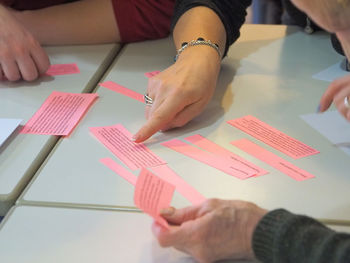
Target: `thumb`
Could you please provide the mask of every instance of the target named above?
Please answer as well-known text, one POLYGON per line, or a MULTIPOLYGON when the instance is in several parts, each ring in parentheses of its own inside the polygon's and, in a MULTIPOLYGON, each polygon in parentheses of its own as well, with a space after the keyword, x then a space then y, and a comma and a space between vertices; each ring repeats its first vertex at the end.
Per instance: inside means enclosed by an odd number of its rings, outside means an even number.
POLYGON ((176 225, 180 225, 183 223, 187 221, 196 219, 198 214, 199 208, 199 206, 191 206, 184 208, 180 209, 176 209, 173 207, 165 208, 160 211, 160 215, 164 218, 171 224, 176 225))

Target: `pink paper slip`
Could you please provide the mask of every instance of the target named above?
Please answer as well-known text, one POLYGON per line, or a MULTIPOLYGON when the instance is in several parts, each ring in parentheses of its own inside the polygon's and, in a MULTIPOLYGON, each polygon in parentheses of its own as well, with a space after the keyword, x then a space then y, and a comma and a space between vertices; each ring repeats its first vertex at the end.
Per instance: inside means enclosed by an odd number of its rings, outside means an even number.
POLYGON ((135 186, 136 184, 137 178, 138 177, 133 174, 120 165, 115 162, 110 158, 103 158, 99 161, 116 173, 122 177, 130 183, 135 186))
POLYGON ((259 176, 263 175, 268 174, 268 172, 261 168, 233 153, 224 148, 209 140, 198 134, 196 135, 190 136, 184 139, 199 147, 207 151, 219 156, 230 159, 232 163, 233 166, 238 168, 241 170, 246 170, 255 173, 255 176, 259 176))
POLYGON ((46 73, 46 75, 54 76, 57 75, 76 74, 81 72, 80 71, 77 65, 78 64, 72 63, 70 64, 55 64, 50 66, 46 73))
POLYGON ((228 121, 228 123, 237 128, 245 132, 259 140, 290 156, 295 159, 297 159, 311 155, 319 153, 320 152, 303 143, 293 138, 270 126, 256 118, 249 115, 244 117, 228 121))
POLYGON ((22 129, 21 133, 39 134, 48 135, 69 135, 93 102, 98 96, 97 94, 82 94, 68 93, 53 91, 44 103, 22 129))
POLYGON ((144 103, 144 96, 141 94, 132 90, 122 86, 112 81, 108 81, 98 84, 103 87, 107 88, 113 91, 129 97, 133 99, 137 100, 143 103, 144 103))
POLYGON ((154 71, 152 72, 146 72, 144 75, 149 78, 153 77, 154 76, 159 74, 161 72, 159 71, 154 71))
POLYGON ((245 179, 254 176, 255 172, 251 171, 241 170, 233 166, 231 161, 226 158, 221 158, 214 155, 208 152, 199 149, 182 141, 177 139, 174 139, 167 142, 162 143, 162 145, 183 154, 187 156, 211 166, 228 174, 236 177, 240 179, 245 179))
POLYGON ((118 124, 113 126, 97 127, 91 127, 90 130, 96 138, 131 169, 134 170, 144 167, 150 167, 165 164, 165 162, 150 151, 144 144, 140 143, 135 143, 131 140, 132 134, 124 128, 121 124, 118 124))
POLYGON ((143 168, 139 176, 135 187, 134 198, 134 202, 136 206, 146 213, 153 217, 157 223, 168 229, 169 227, 168 222, 164 218, 160 216, 161 209, 168 208, 170 204, 175 188, 174 186, 154 175, 149 171, 143 168))
POLYGON ((176 187, 176 191, 178 192, 193 204, 199 204, 205 201, 207 199, 178 175, 166 165, 161 165, 159 166, 153 167, 151 168, 153 172, 161 178, 165 180, 176 187))
POLYGON ((298 181, 308 180, 306 179, 314 178, 315 176, 297 167, 278 156, 255 144, 247 139, 242 139, 237 141, 230 142, 235 146, 244 151, 250 154, 256 158, 270 165, 285 174, 289 176, 298 181))

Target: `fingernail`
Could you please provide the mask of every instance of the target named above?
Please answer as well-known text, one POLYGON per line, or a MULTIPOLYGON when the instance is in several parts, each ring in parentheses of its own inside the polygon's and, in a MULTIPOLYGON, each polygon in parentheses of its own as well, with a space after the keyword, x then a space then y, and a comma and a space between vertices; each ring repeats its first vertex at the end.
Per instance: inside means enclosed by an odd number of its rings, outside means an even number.
POLYGON ((320 113, 321 105, 319 104, 317 108, 317 111, 315 112, 320 113))
POLYGON ((165 208, 160 210, 160 214, 164 216, 170 216, 174 214, 175 210, 175 208, 171 207, 167 207, 169 208, 165 208))
POLYGON ((136 134, 132 136, 131 140, 135 142, 135 141, 140 137, 136 134))

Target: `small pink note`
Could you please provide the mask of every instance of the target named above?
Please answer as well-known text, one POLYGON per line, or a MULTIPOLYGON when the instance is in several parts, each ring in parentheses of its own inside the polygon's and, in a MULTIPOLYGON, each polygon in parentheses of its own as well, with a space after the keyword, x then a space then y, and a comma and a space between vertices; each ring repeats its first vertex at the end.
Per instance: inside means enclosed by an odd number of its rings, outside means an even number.
POLYGON ((55 64, 50 66, 46 73, 46 75, 54 76, 57 75, 76 74, 81 72, 80 71, 77 65, 78 64, 72 63, 70 64, 55 64))
POLYGON ((254 176, 255 172, 251 170, 250 171, 242 170, 238 167, 233 166, 231 161, 226 158, 221 158, 214 155, 208 152, 199 149, 182 141, 177 139, 175 139, 162 143, 162 145, 183 154, 194 159, 213 167, 224 172, 228 174, 236 177, 240 179, 245 179, 254 176))
POLYGON ((152 171, 154 171, 156 175, 170 183, 176 187, 176 191, 177 191, 189 201, 193 204, 199 204, 205 201, 207 199, 178 175, 171 169, 166 165, 159 165, 161 166, 151 167, 152 171))
POLYGON ((122 177, 130 183, 135 186, 136 184, 137 178, 138 177, 133 174, 120 165, 118 164, 110 158, 103 158, 99 161, 116 173, 122 177))
POLYGON ((91 127, 90 130, 97 139, 102 143, 114 154, 130 168, 130 169, 135 170, 144 167, 150 167, 165 164, 165 162, 150 151, 144 144, 140 143, 134 143, 131 139, 133 135, 120 124, 112 126, 98 127, 91 127))
POLYGON ((143 103, 144 101, 144 96, 141 94, 125 87, 118 84, 112 81, 105 81, 105 82, 98 84, 101 86, 109 89, 113 91, 129 97, 133 99, 137 100, 143 103))
POLYGON ((157 223, 168 229, 169 227, 168 222, 164 218, 160 216, 161 209, 168 208, 170 204, 175 188, 174 186, 152 174, 151 172, 143 168, 139 176, 135 187, 134 198, 135 205, 143 211, 151 216, 155 219, 157 223))
POLYGON ((320 152, 303 143, 270 126, 256 118, 249 115, 244 117, 228 121, 228 123, 237 128, 245 132, 259 140, 290 156, 295 159, 296 159, 319 153, 320 152))
POLYGON ((278 156, 255 144, 247 139, 242 139, 237 141, 230 142, 235 146, 244 151, 250 154, 256 158, 270 165, 285 174, 289 176, 298 181, 308 180, 306 179, 314 178, 315 176, 299 168, 278 156))
POLYGON ((150 78, 160 73, 160 71, 154 71, 152 72, 146 72, 144 75, 149 78, 150 78))
POLYGON ((69 135, 93 102, 98 96, 97 94, 82 94, 68 93, 53 91, 44 103, 22 129, 21 133, 39 134, 48 135, 69 135))
POLYGON ((241 170, 245 170, 250 171, 255 173, 255 176, 259 176, 267 174, 268 172, 252 163, 233 153, 224 148, 209 140, 198 134, 196 135, 190 136, 184 139, 199 147, 203 149, 216 155, 224 157, 229 159, 232 161, 232 165, 240 169, 241 170))

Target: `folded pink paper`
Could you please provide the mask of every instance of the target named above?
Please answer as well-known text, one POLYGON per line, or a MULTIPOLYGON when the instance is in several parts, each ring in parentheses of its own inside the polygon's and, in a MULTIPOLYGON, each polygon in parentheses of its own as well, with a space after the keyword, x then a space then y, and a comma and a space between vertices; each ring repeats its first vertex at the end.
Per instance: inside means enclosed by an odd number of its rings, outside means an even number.
POLYGON ((126 180, 130 183, 135 186, 136 184, 137 178, 138 177, 133 174, 120 165, 118 164, 110 158, 104 158, 100 159, 101 164, 102 163, 117 174, 124 178, 126 180))
POLYGON ((246 152, 258 159, 270 165, 285 174, 289 176, 298 181, 308 180, 306 179, 314 178, 315 176, 299 168, 278 156, 255 144, 247 139, 242 139, 237 141, 231 142, 233 145, 246 152))
POLYGON ((195 145, 203 149, 216 155, 221 156, 227 158, 231 161, 233 166, 238 168, 241 170, 246 170, 255 173, 255 176, 259 176, 263 175, 268 174, 268 172, 252 163, 233 153, 213 142, 209 140, 198 134, 196 135, 190 136, 185 138, 185 140, 190 142, 195 145))
POLYGON ((154 76, 159 74, 161 72, 159 71, 154 71, 152 72, 146 72, 145 75, 146 77, 150 78, 154 76))
POLYGON ((54 76, 57 75, 76 74, 81 72, 80 71, 77 65, 78 64, 72 63, 70 64, 55 64, 50 66, 46 73, 46 75, 54 76))
POLYGON ((295 159, 296 159, 319 153, 320 152, 303 143, 270 126, 256 118, 249 115, 244 117, 228 121, 228 123, 237 128, 245 132, 259 140, 290 156, 295 159))
POLYGON ((166 165, 159 165, 161 166, 156 166, 151 168, 154 173, 161 178, 165 180, 176 187, 176 191, 178 192, 194 205, 199 204, 205 201, 207 199, 206 198, 190 185, 182 178, 166 165))
POLYGON ((167 163, 161 159, 151 152, 144 144, 140 143, 134 143, 131 139, 133 135, 120 124, 112 126, 98 127, 90 127, 90 130, 95 137, 132 170, 139 169, 143 167, 151 167, 167 163))
POLYGON ((170 205, 171 201, 175 188, 174 186, 156 176, 149 171, 143 168, 137 180, 135 188, 134 197, 134 202, 136 206, 146 213, 153 217, 157 223, 168 229, 169 227, 168 223, 160 214, 161 209, 168 208, 170 205))
POLYGON ((162 143, 162 145, 183 154, 187 156, 211 166, 228 174, 236 177, 240 179, 246 179, 255 175, 255 171, 247 171, 246 169, 242 170, 238 167, 233 166, 231 161, 226 158, 221 158, 214 155, 208 152, 199 149, 182 141, 177 139, 174 139, 169 141, 162 143))
POLYGON ((141 94, 125 87, 118 84, 112 81, 105 81, 105 82, 98 84, 101 86, 109 89, 113 91, 129 97, 143 103, 144 101, 144 96, 141 94))
POLYGON ((39 109, 25 125, 20 133, 25 133, 49 135, 69 135, 93 102, 98 96, 97 94, 83 94, 67 93, 54 91, 50 95, 39 109))

